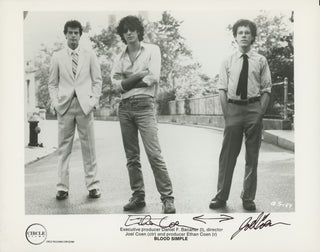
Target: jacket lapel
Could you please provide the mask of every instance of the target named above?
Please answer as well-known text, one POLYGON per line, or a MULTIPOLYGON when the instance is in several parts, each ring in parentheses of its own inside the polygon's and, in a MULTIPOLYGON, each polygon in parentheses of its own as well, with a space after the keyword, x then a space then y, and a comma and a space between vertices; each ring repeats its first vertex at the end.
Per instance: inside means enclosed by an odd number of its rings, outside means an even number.
POLYGON ((72 61, 70 57, 69 56, 68 51, 69 50, 65 49, 64 58, 65 65, 68 73, 69 73, 71 79, 74 79, 72 69, 72 61))

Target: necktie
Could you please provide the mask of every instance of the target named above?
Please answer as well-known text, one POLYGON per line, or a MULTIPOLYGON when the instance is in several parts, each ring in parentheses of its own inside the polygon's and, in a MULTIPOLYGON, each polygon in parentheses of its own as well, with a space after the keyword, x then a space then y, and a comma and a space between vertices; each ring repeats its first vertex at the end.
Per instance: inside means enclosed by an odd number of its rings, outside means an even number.
POLYGON ((78 54, 76 52, 72 52, 72 71, 74 75, 75 78, 76 75, 77 68, 78 62, 78 54))
POLYGON ((248 75, 248 56, 245 54, 244 53, 241 57, 243 58, 243 63, 241 71, 237 88, 236 93, 237 95, 241 95, 241 99, 247 99, 247 93, 248 75))

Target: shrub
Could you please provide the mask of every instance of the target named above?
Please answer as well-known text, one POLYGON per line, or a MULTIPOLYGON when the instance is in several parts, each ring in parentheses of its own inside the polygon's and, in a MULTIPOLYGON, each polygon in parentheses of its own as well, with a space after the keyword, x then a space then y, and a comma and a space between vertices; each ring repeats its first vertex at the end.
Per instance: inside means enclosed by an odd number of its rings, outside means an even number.
POLYGON ((157 100, 156 101, 158 105, 157 107, 157 111, 159 115, 170 115, 169 106, 168 102, 174 100, 175 100, 176 96, 175 94, 175 90, 171 89, 173 90, 166 90, 158 94, 157 100))

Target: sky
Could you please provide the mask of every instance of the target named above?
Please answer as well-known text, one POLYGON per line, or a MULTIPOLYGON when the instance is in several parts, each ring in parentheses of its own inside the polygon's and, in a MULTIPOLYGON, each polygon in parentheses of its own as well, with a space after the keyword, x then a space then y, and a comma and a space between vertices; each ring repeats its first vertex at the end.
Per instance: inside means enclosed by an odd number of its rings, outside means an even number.
MULTIPOLYGON (((221 62, 226 56, 232 52, 231 43, 233 39, 231 32, 227 30, 227 26, 234 23, 240 18, 253 19, 260 13, 257 10, 253 11, 203 11, 199 12, 183 11, 169 11, 177 20, 182 21, 180 29, 181 35, 186 39, 186 43, 193 53, 194 58, 202 65, 202 72, 213 78, 217 74, 218 74, 221 62)), ((137 15, 139 12, 108 12, 104 11, 98 12, 47 12, 29 12, 24 21, 24 52, 26 60, 33 59, 43 44, 51 46, 57 41, 65 41, 63 30, 65 22, 71 19, 78 19, 84 26, 88 21, 92 28, 89 34, 83 34, 81 41, 82 46, 91 46, 88 36, 98 34, 104 28, 108 26, 110 14, 115 14, 117 21, 127 15, 137 15)), ((160 21, 162 11, 153 11, 151 12, 146 12, 150 21, 160 21)), ((286 11, 281 11, 281 13, 290 16, 291 10, 286 11)), ((280 11, 269 12, 270 15, 279 14, 280 11)))

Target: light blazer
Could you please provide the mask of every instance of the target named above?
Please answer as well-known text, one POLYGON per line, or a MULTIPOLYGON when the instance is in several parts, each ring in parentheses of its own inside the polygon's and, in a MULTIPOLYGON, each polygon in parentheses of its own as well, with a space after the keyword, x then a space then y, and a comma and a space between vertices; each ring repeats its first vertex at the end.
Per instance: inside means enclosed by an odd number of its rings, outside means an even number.
POLYGON ((62 115, 67 111, 75 92, 81 107, 83 111, 86 115, 90 113, 95 106, 98 106, 100 95, 101 97, 102 80, 100 66, 97 58, 93 51, 82 48, 80 48, 78 60, 77 72, 75 78, 72 71, 72 61, 68 53, 67 49, 63 49, 53 54, 51 62, 48 87, 51 100, 54 107, 59 114, 62 115))

